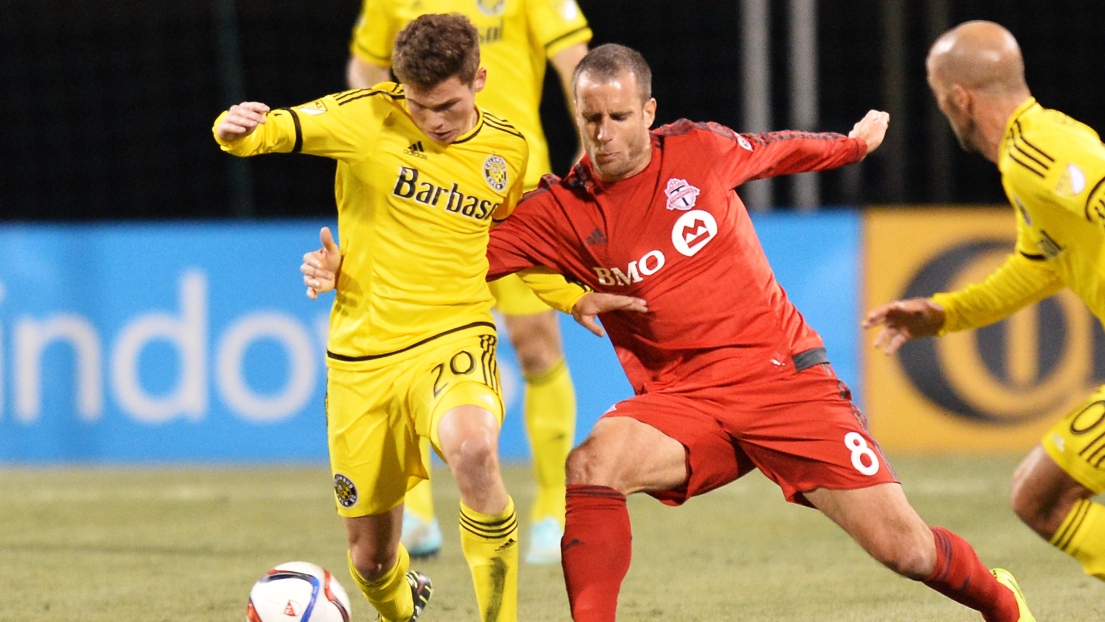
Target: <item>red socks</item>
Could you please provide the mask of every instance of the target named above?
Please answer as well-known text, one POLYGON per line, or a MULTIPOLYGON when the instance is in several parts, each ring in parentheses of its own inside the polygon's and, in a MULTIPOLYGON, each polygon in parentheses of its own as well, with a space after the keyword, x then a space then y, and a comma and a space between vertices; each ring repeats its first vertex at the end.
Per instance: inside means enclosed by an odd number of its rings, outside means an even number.
POLYGON ((933 527, 933 532, 937 553, 937 559, 934 571, 924 584, 951 599, 981 613, 986 622, 1016 622, 1019 618, 1018 605, 1012 592, 997 581, 986 566, 982 564, 970 544, 957 535, 943 528, 933 527))
POLYGON ((614 622, 620 586, 630 566, 632 542, 631 528, 625 496, 608 487, 584 485, 567 485, 565 530, 561 542, 562 564, 573 620, 577 622, 614 622))

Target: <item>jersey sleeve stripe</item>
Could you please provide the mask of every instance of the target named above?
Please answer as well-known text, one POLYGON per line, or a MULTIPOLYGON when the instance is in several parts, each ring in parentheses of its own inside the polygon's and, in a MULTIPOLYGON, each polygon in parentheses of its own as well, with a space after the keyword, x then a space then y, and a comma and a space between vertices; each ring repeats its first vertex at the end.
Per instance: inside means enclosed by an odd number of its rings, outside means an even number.
POLYGON ((291 153, 300 153, 303 145, 303 139, 301 123, 297 113, 291 108, 282 108, 279 109, 288 112, 292 119, 295 132, 295 139, 291 153))
POLYGON ((1045 177, 1044 173, 1037 170, 1032 166, 1018 157, 1012 150, 1008 153, 1013 161, 1034 174, 1041 178, 1045 177))
POLYGON ((1019 120, 1015 120, 1013 125, 1014 131, 1014 138, 1018 143, 1022 143, 1037 153, 1044 158, 1050 163, 1056 160, 1030 142, 1023 136, 1023 132, 1019 120))
POLYGON ((547 50, 563 40, 576 35, 589 29, 589 26, 585 25, 585 26, 580 27, 561 35, 551 40, 544 45, 544 49, 547 50))
POLYGON ((1017 139, 1017 137, 1014 137, 1013 148, 1025 158, 1035 163, 1045 173, 1049 170, 1050 166, 1048 163, 1044 162, 1025 149, 1022 142, 1017 139))
POLYGON ((378 95, 382 95, 397 100, 405 100, 405 96, 393 92, 377 89, 364 89, 356 91, 352 91, 349 96, 343 99, 338 99, 339 106, 341 106, 365 97, 369 97, 378 95))
POLYGON ((524 139, 523 135, 511 126, 503 126, 495 123, 490 120, 486 120, 487 126, 524 139))
POLYGON ((1031 254, 1023 252, 1019 252, 1023 257, 1031 261, 1044 261, 1047 259, 1045 255, 1039 254, 1031 254))

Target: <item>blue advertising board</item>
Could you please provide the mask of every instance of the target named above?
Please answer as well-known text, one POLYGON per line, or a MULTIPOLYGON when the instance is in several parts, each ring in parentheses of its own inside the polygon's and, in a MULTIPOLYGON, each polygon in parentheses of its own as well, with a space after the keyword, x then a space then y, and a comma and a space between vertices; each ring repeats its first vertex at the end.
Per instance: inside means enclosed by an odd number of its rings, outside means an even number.
MULTIPOLYGON (((304 252, 317 246, 318 221, 245 223, 66 225, 12 225, 0 229, 0 452, 0 463, 31 464, 65 462, 128 463, 324 461, 326 457, 323 403, 325 388, 324 349, 330 298, 317 302, 306 299, 297 268, 304 252)), ((847 212, 821 215, 758 215, 755 222, 779 279, 811 323, 824 334, 838 373, 853 385, 858 379, 856 360, 858 216, 847 212)), ((608 341, 596 338, 562 315, 565 348, 578 395, 577 442, 610 405, 632 394, 608 341)), ((523 459, 529 454, 521 419, 522 378, 507 340, 502 339, 500 366, 508 412, 501 443, 504 459, 523 459)))

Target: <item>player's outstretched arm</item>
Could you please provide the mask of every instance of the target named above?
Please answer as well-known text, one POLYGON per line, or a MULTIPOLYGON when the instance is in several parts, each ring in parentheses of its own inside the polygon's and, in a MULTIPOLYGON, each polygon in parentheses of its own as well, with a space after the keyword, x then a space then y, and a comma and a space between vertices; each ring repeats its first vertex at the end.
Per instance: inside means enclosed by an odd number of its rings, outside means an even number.
POLYGON ((605 332, 596 319, 599 314, 615 311, 648 312, 647 303, 644 299, 626 296, 593 292, 588 292, 572 307, 572 316, 576 321, 598 337, 605 337, 605 332))
POLYGON ((226 115, 215 128, 216 136, 223 142, 234 142, 252 133, 258 125, 266 123, 265 114, 271 109, 266 105, 259 102, 241 102, 243 103, 231 106, 226 115))
POLYGON ((946 317, 945 310, 938 304, 927 298, 916 298, 892 302, 871 310, 863 320, 862 327, 868 329, 878 326, 883 327, 875 339, 875 347, 881 349, 887 354, 891 354, 898 350, 906 341, 936 335, 944 325, 946 317))
POLYGON ((878 148, 883 141, 888 128, 889 114, 883 111, 871 110, 856 124, 847 136, 863 140, 868 145, 865 157, 878 148))
POLYGON ((306 294, 311 300, 316 300, 319 294, 325 293, 335 289, 342 262, 342 258, 339 247, 334 241, 332 234, 328 227, 323 227, 320 231, 321 248, 305 254, 300 269, 307 289, 306 294))

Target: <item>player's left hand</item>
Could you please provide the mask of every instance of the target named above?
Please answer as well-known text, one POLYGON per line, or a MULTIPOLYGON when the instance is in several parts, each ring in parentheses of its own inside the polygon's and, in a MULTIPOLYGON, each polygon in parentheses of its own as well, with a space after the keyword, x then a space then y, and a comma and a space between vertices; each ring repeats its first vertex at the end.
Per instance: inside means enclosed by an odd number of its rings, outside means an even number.
POLYGON ((633 297, 595 292, 588 292, 572 307, 572 317, 581 325, 598 337, 605 337, 605 332, 596 319, 599 314, 615 311, 648 312, 647 302, 642 299, 633 297))
POLYGON ((888 128, 889 114, 883 111, 871 110, 858 122, 854 126, 848 137, 862 139, 867 145, 865 156, 876 150, 882 143, 888 128))
POLYGON ((870 311, 860 325, 865 329, 881 327, 874 344, 876 348, 882 349, 886 354, 893 354, 907 341, 936 335, 943 326, 946 319, 946 314, 942 306, 927 298, 900 300, 885 304, 870 311))
POLYGON ((320 231, 320 240, 322 244, 322 248, 305 254, 300 269, 307 287, 307 295, 311 300, 316 300, 319 294, 335 289, 342 262, 341 252, 328 227, 323 227, 320 231))

